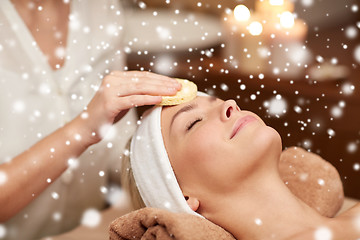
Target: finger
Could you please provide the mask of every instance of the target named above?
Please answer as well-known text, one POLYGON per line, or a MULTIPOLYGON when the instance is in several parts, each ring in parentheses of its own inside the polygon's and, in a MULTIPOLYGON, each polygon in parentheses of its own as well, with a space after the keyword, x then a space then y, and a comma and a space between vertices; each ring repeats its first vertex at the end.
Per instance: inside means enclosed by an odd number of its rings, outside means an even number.
POLYGON ((123 85, 118 87, 117 89, 113 88, 113 91, 115 91, 117 96, 119 97, 123 97, 133 95, 138 95, 167 96, 171 96, 176 94, 178 90, 177 88, 161 85, 142 83, 133 83, 131 84, 123 85))
POLYGON ((176 80, 176 79, 166 76, 150 72, 146 71, 126 71, 122 72, 118 71, 115 71, 110 74, 110 75, 123 78, 129 78, 133 80, 138 80, 142 79, 153 80, 161 81, 162 83, 167 82, 173 83, 175 84, 179 83, 176 80))
POLYGON ((138 95, 137 95, 133 95, 129 96, 120 98, 119 99, 117 103, 119 107, 118 112, 135 107, 149 105, 153 105, 157 104, 161 102, 162 98, 161 96, 138 95))
POLYGON ((156 79, 152 80, 139 78, 135 80, 127 78, 123 79, 120 79, 116 77, 110 76, 105 79, 102 86, 103 88, 116 91, 120 96, 124 96, 132 94, 167 95, 174 95, 177 91, 181 89, 181 85, 177 81, 177 86, 169 83, 162 82, 156 79))
POLYGON ((154 73, 147 71, 114 71, 109 74, 112 75, 122 77, 140 77, 157 78, 167 80, 173 80, 173 78, 167 76, 154 73))
POLYGON ((127 82, 128 83, 137 83, 150 84, 154 85, 171 87, 179 89, 181 89, 181 84, 177 81, 176 80, 172 81, 168 81, 156 78, 138 77, 134 78, 130 78, 119 81, 119 82, 123 83, 127 82))
POLYGON ((132 85, 140 86, 141 84, 151 86, 149 85, 154 85, 158 87, 163 87, 174 88, 178 90, 180 90, 182 86, 181 85, 178 81, 172 82, 153 78, 137 77, 133 77, 129 78, 129 77, 125 78, 112 76, 107 76, 104 80, 102 86, 102 87, 113 88, 127 88, 132 85))

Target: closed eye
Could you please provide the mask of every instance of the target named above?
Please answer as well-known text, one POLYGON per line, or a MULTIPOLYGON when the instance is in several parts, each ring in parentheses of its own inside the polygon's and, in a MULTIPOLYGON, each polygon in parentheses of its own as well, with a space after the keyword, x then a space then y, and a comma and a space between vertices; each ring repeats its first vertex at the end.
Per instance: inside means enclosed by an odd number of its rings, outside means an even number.
POLYGON ((197 119, 191 122, 190 123, 187 127, 187 129, 186 127, 187 131, 191 130, 192 127, 199 122, 202 121, 202 118, 197 118, 197 119))

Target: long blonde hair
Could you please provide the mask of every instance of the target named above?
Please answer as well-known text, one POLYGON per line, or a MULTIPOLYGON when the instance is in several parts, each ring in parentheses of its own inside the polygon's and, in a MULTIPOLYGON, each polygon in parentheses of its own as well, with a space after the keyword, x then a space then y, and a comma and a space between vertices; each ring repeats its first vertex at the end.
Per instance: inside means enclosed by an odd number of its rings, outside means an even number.
POLYGON ((121 171, 121 184, 125 190, 129 194, 132 206, 135 210, 138 209, 145 207, 145 205, 137 188, 133 173, 131 166, 129 153, 131 140, 130 138, 126 146, 127 151, 123 154, 122 158, 121 171))

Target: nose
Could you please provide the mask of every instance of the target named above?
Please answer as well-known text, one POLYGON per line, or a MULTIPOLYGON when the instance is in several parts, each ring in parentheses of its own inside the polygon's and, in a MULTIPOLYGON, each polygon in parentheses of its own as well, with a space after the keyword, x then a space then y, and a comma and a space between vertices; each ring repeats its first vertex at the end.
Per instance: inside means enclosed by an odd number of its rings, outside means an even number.
POLYGON ((224 121, 231 119, 231 118, 237 110, 238 113, 239 111, 240 113, 240 108, 239 108, 234 100, 228 100, 223 103, 223 104, 221 112, 221 119, 224 121))

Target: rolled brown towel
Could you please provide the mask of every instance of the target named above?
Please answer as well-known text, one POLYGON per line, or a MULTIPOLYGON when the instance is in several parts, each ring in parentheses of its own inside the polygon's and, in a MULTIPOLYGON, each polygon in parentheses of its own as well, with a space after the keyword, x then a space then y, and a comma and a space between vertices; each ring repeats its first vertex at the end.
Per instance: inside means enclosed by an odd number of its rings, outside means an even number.
POLYGON ((318 155, 307 151, 298 147, 292 147, 283 151, 280 158, 279 167, 282 180, 285 182, 294 195, 295 195, 311 207, 316 210, 322 215, 328 217, 334 217, 343 204, 344 198, 344 194, 341 180, 338 172, 335 167, 318 155))
POLYGON ((201 239, 212 240, 235 240, 235 238, 228 232, 219 226, 203 218, 194 215, 183 213, 174 213, 164 210, 152 208, 142 208, 125 215, 114 220, 110 225, 109 234, 109 240, 134 240, 138 239, 145 240, 151 239, 162 240, 172 239, 191 240, 201 239))

